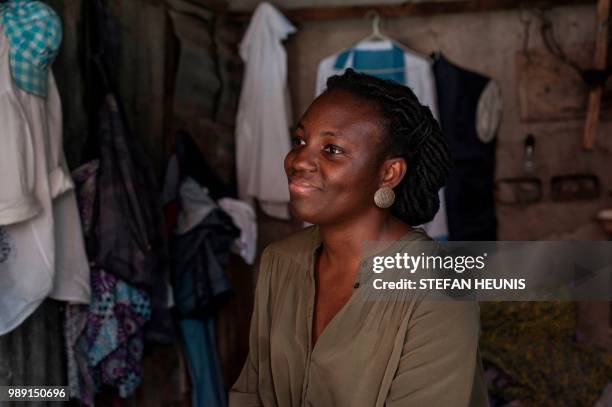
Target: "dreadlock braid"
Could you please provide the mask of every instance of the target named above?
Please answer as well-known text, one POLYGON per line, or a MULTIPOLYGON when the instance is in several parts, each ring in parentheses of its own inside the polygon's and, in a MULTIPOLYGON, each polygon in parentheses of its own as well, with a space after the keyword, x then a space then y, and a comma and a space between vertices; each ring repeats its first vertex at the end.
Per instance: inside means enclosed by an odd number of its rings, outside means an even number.
POLYGON ((418 225, 431 221, 438 210, 440 205, 438 191, 445 184, 451 165, 451 156, 438 123, 434 118, 429 108, 421 104, 411 89, 396 82, 381 79, 347 69, 344 74, 331 77, 327 82, 327 90, 337 89, 344 90, 375 104, 381 113, 385 136, 379 155, 381 161, 393 157, 404 157, 408 167, 406 175, 395 189, 396 200, 390 211, 398 218, 411 225, 418 225))

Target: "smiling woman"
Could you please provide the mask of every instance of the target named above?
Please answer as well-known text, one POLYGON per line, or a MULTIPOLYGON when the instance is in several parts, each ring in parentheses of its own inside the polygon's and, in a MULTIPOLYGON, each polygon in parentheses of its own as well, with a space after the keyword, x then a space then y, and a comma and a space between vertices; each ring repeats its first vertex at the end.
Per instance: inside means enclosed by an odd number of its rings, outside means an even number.
POLYGON ((285 170, 289 181, 290 209, 295 216, 315 225, 270 246, 262 254, 250 338, 250 351, 241 374, 230 393, 230 406, 344 406, 357 407, 392 406, 486 406, 487 400, 478 348, 479 328, 479 307, 473 302, 435 302, 408 293, 402 301, 384 300, 366 301, 360 287, 361 242, 366 241, 404 241, 405 245, 430 239, 422 229, 412 227, 431 220, 439 208, 438 192, 445 182, 450 166, 450 157, 439 127, 428 108, 421 105, 411 90, 399 84, 356 73, 349 69, 343 75, 329 78, 327 90, 312 103, 298 124, 293 139, 293 147, 285 159, 285 170))

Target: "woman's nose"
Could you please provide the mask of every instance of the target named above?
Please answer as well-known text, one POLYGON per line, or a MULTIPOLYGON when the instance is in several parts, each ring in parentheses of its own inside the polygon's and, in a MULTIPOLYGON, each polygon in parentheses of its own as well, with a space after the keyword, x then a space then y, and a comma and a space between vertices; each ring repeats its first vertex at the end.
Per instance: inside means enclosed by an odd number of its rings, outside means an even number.
POLYGON ((296 149, 291 163, 291 167, 296 171, 312 171, 316 170, 316 163, 315 154, 310 146, 303 146, 303 147, 296 149))

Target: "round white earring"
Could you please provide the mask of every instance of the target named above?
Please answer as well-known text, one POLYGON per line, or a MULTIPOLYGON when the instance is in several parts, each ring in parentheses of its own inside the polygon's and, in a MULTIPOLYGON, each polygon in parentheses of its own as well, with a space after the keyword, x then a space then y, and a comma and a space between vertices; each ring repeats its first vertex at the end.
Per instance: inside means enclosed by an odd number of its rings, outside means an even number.
POLYGON ((374 197, 374 201, 377 206, 382 209, 388 208, 394 204, 395 198, 395 194, 392 188, 388 187, 381 187, 375 192, 374 197))

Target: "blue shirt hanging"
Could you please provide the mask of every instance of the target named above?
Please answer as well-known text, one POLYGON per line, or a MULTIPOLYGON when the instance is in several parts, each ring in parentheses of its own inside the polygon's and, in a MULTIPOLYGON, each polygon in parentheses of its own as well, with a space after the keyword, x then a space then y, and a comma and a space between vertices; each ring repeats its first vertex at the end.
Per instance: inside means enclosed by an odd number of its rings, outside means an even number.
POLYGON ((392 80, 402 84, 406 84, 405 73, 405 68, 404 51, 393 43, 390 49, 367 49, 351 48, 342 52, 338 55, 333 69, 341 70, 345 68, 350 57, 352 56, 352 68, 359 71, 372 72, 372 75, 383 79, 392 80))

